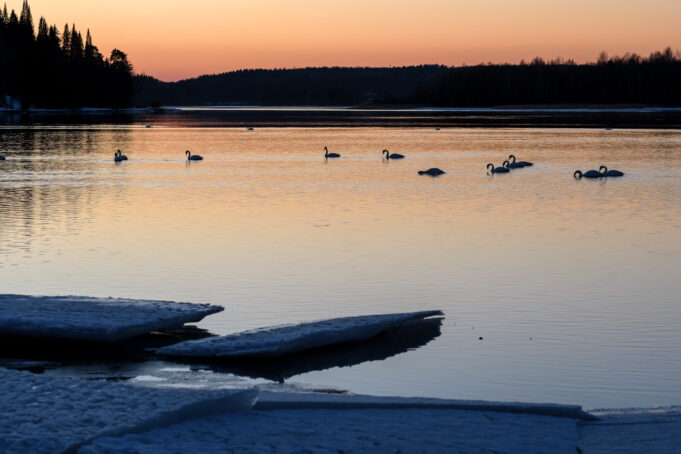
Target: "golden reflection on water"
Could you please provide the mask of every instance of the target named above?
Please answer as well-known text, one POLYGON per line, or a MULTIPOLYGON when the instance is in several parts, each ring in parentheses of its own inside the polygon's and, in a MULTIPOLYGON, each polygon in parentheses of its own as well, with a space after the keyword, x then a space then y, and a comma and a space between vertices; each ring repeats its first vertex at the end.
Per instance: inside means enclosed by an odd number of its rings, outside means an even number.
POLYGON ((0 149, 9 159, 0 164, 0 279, 4 293, 67 294, 166 299, 224 304, 228 309, 200 324, 220 334, 267 325, 337 316, 437 308, 447 313, 442 337, 420 350, 382 362, 304 375, 298 380, 381 394, 430 395, 464 398, 576 401, 592 407, 681 402, 678 359, 679 336, 678 273, 681 257, 681 133, 672 131, 519 129, 269 129, 83 127, 0 129, 0 149), (627 172, 625 178, 594 181, 572 179, 573 170, 597 168, 602 164, 627 172), (536 166, 490 177, 484 170, 488 161, 499 165, 511 152, 536 166), (437 166, 449 172, 438 179, 420 176, 415 171, 437 166), (385 162, 379 154, 384 148, 408 156, 402 161, 385 162), (203 162, 185 162, 185 149, 205 156, 203 162), (323 146, 342 155, 339 160, 323 160, 323 146), (131 160, 115 165, 113 152, 120 148, 131 160))

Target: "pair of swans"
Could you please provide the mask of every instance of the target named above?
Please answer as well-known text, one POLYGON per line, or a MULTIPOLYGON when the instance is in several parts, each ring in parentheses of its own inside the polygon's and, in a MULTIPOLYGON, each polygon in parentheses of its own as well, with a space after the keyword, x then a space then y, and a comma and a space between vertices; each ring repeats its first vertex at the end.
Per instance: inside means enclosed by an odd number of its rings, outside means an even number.
POLYGON ((573 175, 574 178, 579 179, 583 177, 592 179, 606 177, 620 177, 624 175, 624 173, 618 170, 614 169, 610 170, 605 166, 599 166, 599 171, 593 170, 589 170, 586 172, 582 173, 581 170, 576 170, 573 175))
POLYGON ((128 160, 128 158, 127 156, 122 154, 121 150, 117 150, 114 156, 114 162, 119 162, 123 161, 128 160))
POLYGON ((512 154, 510 154, 508 160, 509 164, 506 166, 510 169, 522 168, 526 167, 533 166, 533 162, 524 161, 520 161, 516 162, 516 157, 512 154))
MULTIPOLYGON (((382 156, 384 153, 387 160, 394 159, 403 159, 405 156, 401 154, 396 153, 392 153, 392 154, 387 150, 384 149, 382 152, 382 156)), ((325 153, 324 157, 327 159, 330 158, 337 158, 341 157, 341 155, 337 153, 329 153, 328 149, 325 145, 324 149, 325 153)))
POLYGON ((489 172, 493 174, 500 173, 509 173, 513 169, 522 168, 530 166, 534 166, 532 162, 524 161, 516 161, 516 157, 512 154, 510 154, 508 159, 503 162, 501 167, 496 167, 491 163, 487 164, 486 168, 487 168, 489 172))

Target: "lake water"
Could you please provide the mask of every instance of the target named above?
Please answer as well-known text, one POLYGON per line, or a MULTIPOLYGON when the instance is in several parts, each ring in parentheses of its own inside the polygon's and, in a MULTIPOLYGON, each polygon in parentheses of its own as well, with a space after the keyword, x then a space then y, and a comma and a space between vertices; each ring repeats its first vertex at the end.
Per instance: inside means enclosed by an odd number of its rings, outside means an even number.
POLYGON ((198 325, 220 335, 268 325, 350 315, 440 309, 447 315, 440 336, 421 348, 386 359, 294 376, 289 382, 370 394, 577 403, 589 408, 681 404, 681 131, 664 130, 420 128, 195 128, 180 123, 147 129, 141 124, 0 127, 0 150, 8 159, 0 164, 0 280, 2 293, 108 296, 215 303, 227 308, 198 325), (597 168, 602 164, 627 172, 624 178, 593 181, 572 179, 573 170, 597 168), (504 175, 486 175, 488 161, 499 165, 511 153, 536 165, 504 175), (417 170, 438 166, 449 173, 437 178, 416 175, 417 170), (383 148, 408 156, 402 161, 385 162, 379 154, 383 148), (111 158, 119 147, 131 159, 117 166, 111 158), (204 155, 203 162, 187 163, 185 149, 204 155), (324 161, 324 145, 343 158, 324 161))

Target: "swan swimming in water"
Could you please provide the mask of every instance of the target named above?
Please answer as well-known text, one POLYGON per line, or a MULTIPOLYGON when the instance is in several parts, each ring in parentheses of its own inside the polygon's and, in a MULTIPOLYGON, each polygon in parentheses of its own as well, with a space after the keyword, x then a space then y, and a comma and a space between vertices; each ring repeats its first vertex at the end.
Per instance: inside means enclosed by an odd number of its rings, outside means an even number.
POLYGON ((446 172, 438 168, 430 168, 430 169, 423 171, 418 171, 419 176, 420 175, 425 175, 423 174, 435 177, 433 176, 438 176, 446 173, 446 172))
POLYGON ((122 162, 123 160, 124 159, 120 156, 118 150, 114 155, 114 162, 122 162))
MULTIPOLYGON (((489 163, 486 167, 490 173, 491 172, 492 174, 499 173, 507 173, 510 171, 509 168, 504 166, 495 168, 493 164, 489 163)), ((504 161, 504 165, 505 164, 509 161, 504 161)))
POLYGON ((2 161, 6 160, 6 159, 5 155, 1 154, 0 155, 0 161, 2 161))
POLYGON ((385 148, 382 152, 382 154, 385 154, 387 160, 394 159, 403 159, 404 157, 404 155, 395 153, 389 154, 391 153, 387 150, 385 148))
POLYGON ((533 162, 524 161, 520 161, 516 162, 516 157, 512 154, 510 154, 508 160, 509 158, 509 166, 511 169, 516 168, 520 168, 529 166, 533 166, 533 162))
POLYGON ((127 156, 122 154, 121 151, 122 150, 117 150, 117 153, 121 161, 122 160, 128 160, 128 158, 127 156))
POLYGON ((203 160, 203 157, 199 155, 192 155, 190 151, 188 149, 185 153, 187 156, 187 160, 190 161, 194 161, 203 160))
POLYGON ((328 149, 326 146, 324 147, 325 153, 324 157, 327 158, 339 158, 341 155, 337 153, 330 153, 329 154, 328 149))
POLYGON ((607 167, 602 165, 601 167, 600 165, 599 171, 601 171, 605 177, 620 177, 624 175, 624 173, 620 171, 616 170, 608 170, 608 168, 607 167))
POLYGON ((572 176, 576 179, 580 179, 583 177, 592 179, 596 178, 600 178, 605 176, 604 174, 598 171, 592 169, 584 173, 581 172, 581 170, 576 170, 572 176))

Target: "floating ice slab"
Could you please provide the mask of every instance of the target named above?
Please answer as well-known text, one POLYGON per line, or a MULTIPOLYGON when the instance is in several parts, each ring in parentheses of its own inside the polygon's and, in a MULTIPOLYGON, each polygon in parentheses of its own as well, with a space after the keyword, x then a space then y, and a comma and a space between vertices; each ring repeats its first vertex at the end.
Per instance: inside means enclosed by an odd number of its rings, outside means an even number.
POLYGON ((206 316, 224 310, 220 306, 163 301, 65 296, 50 297, 38 296, 10 295, 0 295, 0 335, 15 335, 86 340, 111 342, 153 331, 176 329, 186 323, 199 321, 206 316))
POLYGON ((319 347, 371 338, 386 330, 410 321, 443 315, 442 311, 423 311, 419 312, 348 317, 290 325, 285 325, 258 329, 230 335, 183 342, 158 349, 157 353, 170 356, 191 357, 238 357, 242 356, 263 357, 277 357, 296 352, 319 347))
POLYGON ((103 436, 116 436, 147 431, 192 419, 232 411, 247 410, 251 408, 257 396, 257 390, 217 390, 157 389, 100 381, 89 381, 67 378, 39 375, 23 372, 0 369, 0 452, 7 454, 22 453, 53 453, 76 452, 79 447, 103 436))

